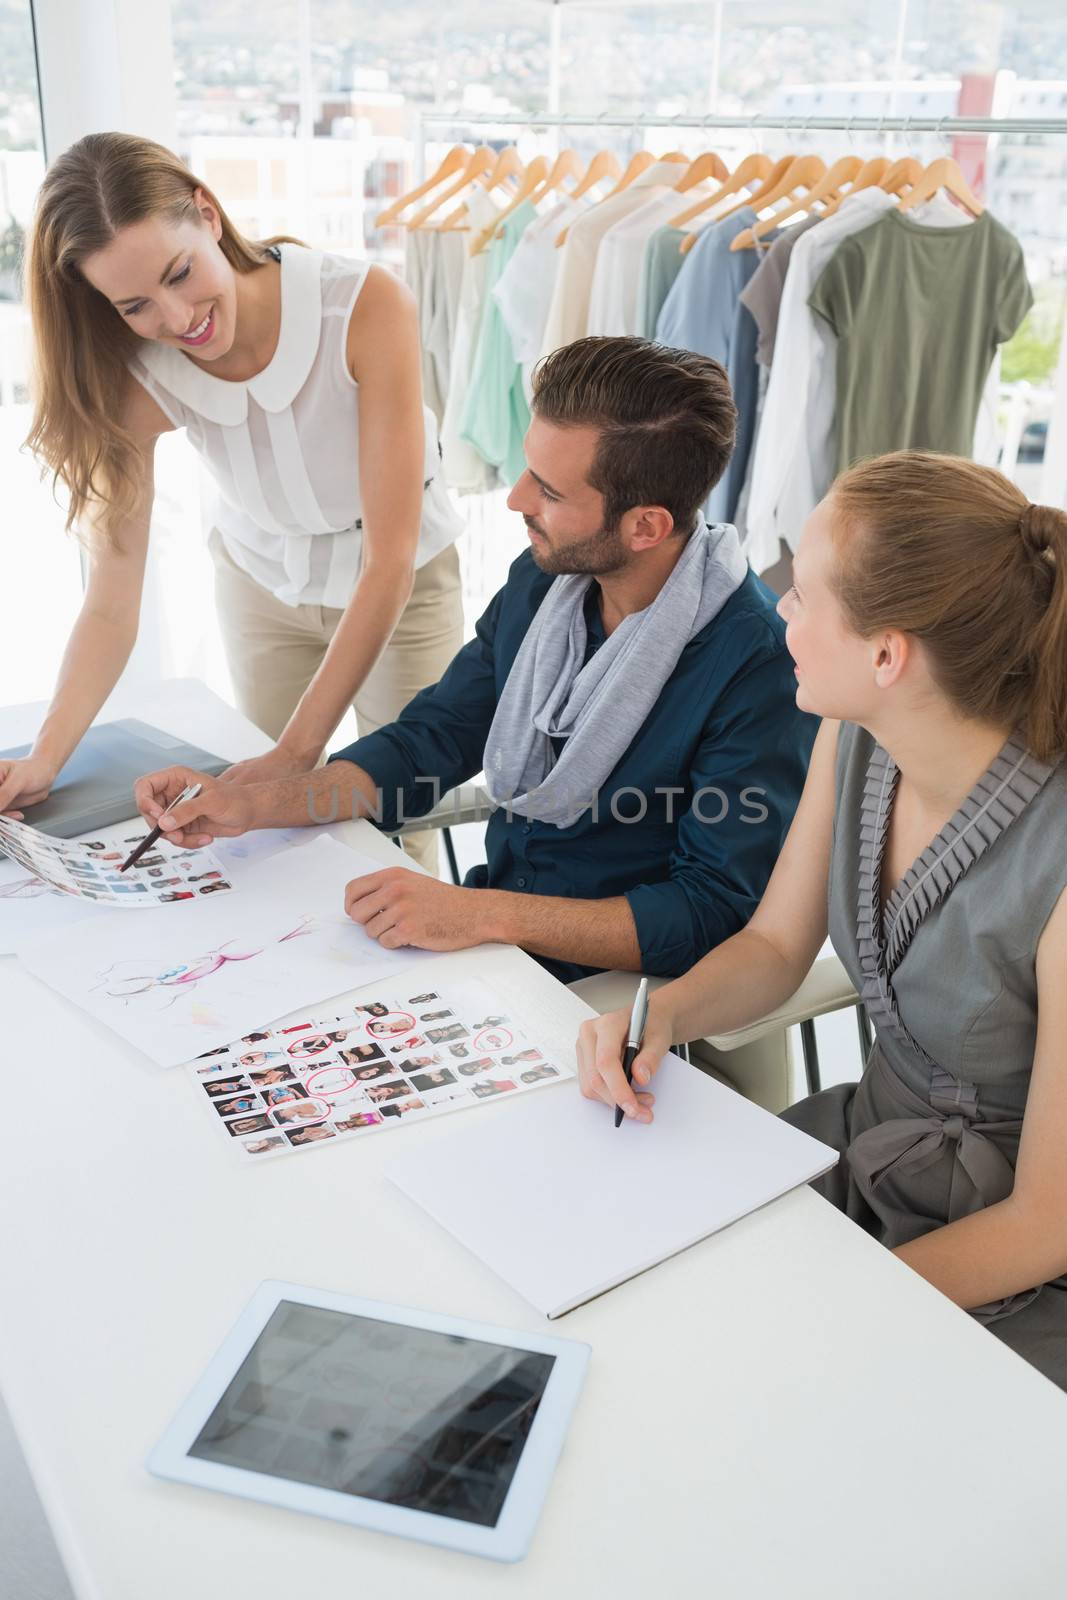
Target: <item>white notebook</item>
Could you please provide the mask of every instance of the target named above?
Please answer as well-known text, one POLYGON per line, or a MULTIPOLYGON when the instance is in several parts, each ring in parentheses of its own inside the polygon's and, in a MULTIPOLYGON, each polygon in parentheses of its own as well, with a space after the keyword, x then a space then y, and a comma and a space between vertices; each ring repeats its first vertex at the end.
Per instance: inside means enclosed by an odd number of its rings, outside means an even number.
POLYGON ((389 1178, 545 1316, 555 1318, 631 1278, 833 1167, 837 1152, 792 1127, 671 1054, 655 1078, 655 1120, 650 1126, 625 1122, 615 1131, 611 1108, 582 1098, 573 1082, 472 1120, 475 1125, 418 1145, 387 1167, 389 1178))

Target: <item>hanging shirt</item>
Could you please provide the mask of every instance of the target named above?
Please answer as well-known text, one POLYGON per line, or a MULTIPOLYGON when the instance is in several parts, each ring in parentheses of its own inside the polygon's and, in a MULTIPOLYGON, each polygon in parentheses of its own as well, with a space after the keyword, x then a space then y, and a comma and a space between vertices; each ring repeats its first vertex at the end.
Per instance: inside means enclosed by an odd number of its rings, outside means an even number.
POLYGON ((741 293, 740 299, 752 315, 757 327, 757 341, 756 358, 761 366, 770 367, 772 363, 780 304, 790 258, 797 240, 823 220, 819 213, 785 227, 762 259, 757 269, 741 293))
POLYGON ((599 244, 608 229, 639 208, 650 198, 650 189, 662 193, 674 188, 685 169, 680 163, 658 162, 650 166, 621 193, 613 195, 593 206, 571 226, 564 244, 541 350, 543 356, 586 335, 591 288, 599 244))
POLYGON ((428 367, 431 374, 430 384, 424 388, 424 398, 433 411, 440 427, 449 391, 451 355, 454 342, 464 261, 468 248, 468 231, 435 229, 427 235, 431 241, 429 264, 430 294, 423 299, 429 302, 425 317, 419 316, 424 356, 423 364, 424 378, 428 367))
POLYGON ((706 225, 687 257, 663 305, 656 327, 656 338, 662 344, 690 350, 718 360, 728 373, 738 413, 737 440, 732 460, 707 501, 704 514, 708 521, 732 521, 743 482, 754 428, 757 393, 755 321, 740 302, 740 294, 761 261, 760 249, 730 250, 732 240, 758 220, 756 212, 747 204, 722 220, 706 225))
POLYGON ((840 471, 863 457, 903 448, 921 448, 966 456, 971 449, 981 396, 996 349, 1016 332, 1032 303, 1021 245, 987 210, 970 227, 927 227, 895 208, 878 221, 840 244, 815 285, 807 303, 836 333, 836 397, 837 467, 840 471))
POLYGON ((645 241, 638 286, 638 334, 654 340, 659 315, 668 293, 680 272, 685 258, 681 252, 681 244, 687 236, 686 231, 667 225, 659 228, 645 241))
POLYGON ((706 190, 699 186, 682 197, 670 189, 653 196, 623 219, 610 227, 601 240, 597 251, 590 293, 587 333, 591 335, 635 335, 641 331, 639 292, 646 242, 687 203, 695 203, 706 190))
POLYGON ((434 234, 426 230, 414 230, 406 232, 404 240, 404 278, 413 295, 419 324, 423 398, 439 421, 443 408, 443 396, 438 389, 436 373, 429 352, 427 335, 433 321, 434 305, 434 271, 432 261, 434 234))
POLYGON ((803 523, 832 480, 833 378, 832 333, 807 307, 808 295, 841 240, 864 228, 898 201, 880 189, 871 187, 845 199, 835 213, 796 240, 789 261, 780 304, 772 367, 756 447, 747 519, 749 560, 760 571, 779 560, 781 540, 794 552, 803 523), (827 395, 826 373, 832 388, 827 395))
MULTIPOLYGON (((460 493, 475 494, 487 492, 498 485, 498 475, 480 453, 462 437, 461 426, 466 406, 477 339, 485 302, 488 251, 484 250, 473 256, 464 248, 458 302, 449 367, 449 385, 441 427, 442 464, 446 482, 460 493)), ((499 208, 484 189, 475 186, 466 196, 469 230, 461 236, 466 243, 499 215, 499 208)))
POLYGON ((527 200, 502 223, 500 233, 489 246, 486 285, 487 290, 460 432, 490 465, 498 468, 507 484, 513 484, 526 468, 523 442, 531 417, 523 385, 522 375, 501 310, 492 293, 526 229, 537 213, 527 200))
MULTIPOLYGON (((278 248, 281 265, 281 319, 277 347, 265 369, 246 381, 218 379, 176 348, 154 341, 143 341, 129 369, 203 458, 219 493, 213 519, 228 554, 241 569, 283 603, 345 608, 356 584, 362 561, 363 538, 359 462, 359 389, 348 367, 347 340, 351 317, 370 264, 283 243, 278 248)), ((463 527, 441 480, 435 420, 426 407, 423 476, 428 481, 415 563, 420 568, 455 540, 463 527)))
POLYGON ((757 396, 752 438, 739 495, 734 511, 734 523, 741 541, 743 552, 759 576, 773 564, 762 559, 763 553, 752 548, 748 525, 748 508, 752 487, 752 474, 769 377, 769 369, 761 364, 757 367, 757 396), (761 561, 759 566, 754 565, 756 560, 761 561))
MULTIPOLYGON (((835 474, 836 338, 828 324, 807 306, 809 293, 842 239, 862 230, 897 205, 896 198, 875 187, 846 198, 836 213, 797 239, 788 264, 779 310, 772 367, 755 454, 748 514, 748 555, 758 571, 779 560, 781 540, 794 551, 805 519, 827 492, 835 474)), ((975 440, 975 459, 996 463, 996 375, 991 370, 975 440)), ((969 218, 939 194, 911 214, 921 225, 967 227, 969 218)))
POLYGON ((492 291, 512 342, 513 353, 523 370, 524 391, 529 401, 532 394, 532 373, 540 354, 557 273, 563 252, 555 246, 558 235, 588 209, 592 202, 583 197, 576 200, 565 196, 547 212, 529 223, 492 291))

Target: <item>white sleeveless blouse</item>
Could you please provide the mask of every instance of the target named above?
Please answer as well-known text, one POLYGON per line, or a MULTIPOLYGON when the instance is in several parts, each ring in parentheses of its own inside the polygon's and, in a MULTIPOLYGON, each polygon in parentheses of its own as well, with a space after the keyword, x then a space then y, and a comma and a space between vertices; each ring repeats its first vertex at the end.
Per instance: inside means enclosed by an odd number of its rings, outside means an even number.
MULTIPOLYGON (((283 243, 281 254, 281 325, 277 348, 267 367, 246 382, 218 379, 171 346, 145 340, 129 368, 176 427, 184 427, 218 489, 214 520, 229 555, 243 571, 284 603, 344 608, 356 584, 362 559, 362 509, 358 464, 359 390, 348 369, 346 346, 350 319, 370 264, 283 243)), ((463 525, 446 491, 440 468, 436 421, 424 406, 426 491, 415 565, 421 567, 455 541, 463 525)))

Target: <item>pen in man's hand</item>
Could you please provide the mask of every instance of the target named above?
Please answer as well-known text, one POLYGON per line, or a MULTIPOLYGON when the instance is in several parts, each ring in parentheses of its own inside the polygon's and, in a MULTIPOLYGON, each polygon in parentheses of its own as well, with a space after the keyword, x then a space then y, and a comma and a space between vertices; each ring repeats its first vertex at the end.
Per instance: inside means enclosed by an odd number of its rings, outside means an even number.
MULTIPOLYGON (((121 874, 137 862, 158 840, 163 830, 158 823, 134 849, 118 870, 121 874)), ((182 802, 196 798, 200 794, 202 785, 198 783, 188 786, 166 806, 161 814, 161 818, 182 802)))
MULTIPOLYGON (((623 1057, 623 1067, 627 1084, 631 1084, 633 1064, 642 1046, 648 1007, 648 978, 642 978, 637 989, 631 1013, 626 1046, 623 1057)), ((622 1108, 616 1104, 614 1125, 616 1129, 621 1125, 624 1114, 622 1108)))

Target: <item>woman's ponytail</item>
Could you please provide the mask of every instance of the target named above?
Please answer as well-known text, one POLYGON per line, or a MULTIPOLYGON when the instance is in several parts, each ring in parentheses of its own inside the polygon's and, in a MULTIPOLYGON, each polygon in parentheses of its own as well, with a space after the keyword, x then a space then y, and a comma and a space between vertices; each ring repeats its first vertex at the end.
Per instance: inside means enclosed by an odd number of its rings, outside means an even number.
POLYGON ((1027 745, 1040 758, 1067 752, 1067 511, 1029 503, 1021 515, 1019 527, 1024 557, 1030 565, 1040 613, 1032 634, 1033 685, 1028 712, 1023 724, 1027 745))

